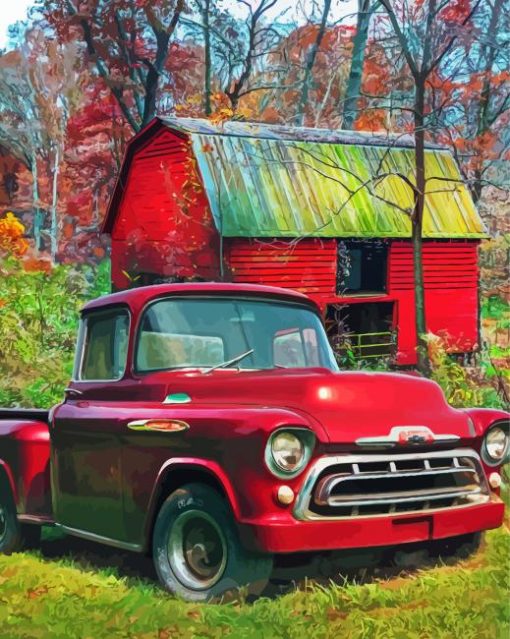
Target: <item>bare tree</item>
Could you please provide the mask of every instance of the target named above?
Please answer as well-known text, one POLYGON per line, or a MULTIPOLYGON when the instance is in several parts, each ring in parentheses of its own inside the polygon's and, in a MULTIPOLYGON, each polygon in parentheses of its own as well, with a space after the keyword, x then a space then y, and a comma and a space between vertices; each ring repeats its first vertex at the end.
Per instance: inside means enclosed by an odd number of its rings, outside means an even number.
POLYGON ((418 368, 425 373, 430 371, 425 338, 426 327, 422 254, 422 234, 426 187, 425 164, 425 137, 427 128, 426 98, 428 81, 431 75, 446 59, 453 51, 462 29, 469 24, 481 1, 477 0, 467 12, 451 21, 443 19, 450 0, 425 0, 418 9, 410 10, 405 0, 400 4, 386 0, 378 0, 385 11, 412 77, 414 93, 412 107, 415 148, 414 156, 415 168, 415 181, 410 183, 414 196, 414 207, 411 215, 414 264, 416 320, 416 327, 418 343, 418 368))
POLYGON ((85 45, 88 58, 112 93, 129 125, 136 132, 155 117, 158 89, 170 50, 170 43, 185 6, 185 0, 124 0, 117 2, 106 0, 44 0, 44 15, 55 28, 61 38, 75 37, 77 26, 85 45))

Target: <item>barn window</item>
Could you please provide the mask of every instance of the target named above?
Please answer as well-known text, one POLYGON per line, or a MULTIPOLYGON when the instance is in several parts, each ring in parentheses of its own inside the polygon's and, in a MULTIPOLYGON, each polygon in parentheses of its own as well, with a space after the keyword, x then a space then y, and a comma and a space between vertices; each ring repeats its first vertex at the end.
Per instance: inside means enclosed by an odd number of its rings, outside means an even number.
POLYGON ((380 293, 386 291, 388 245, 383 241, 371 241, 349 240, 347 241, 340 241, 338 245, 337 290, 338 295, 369 293, 380 293))

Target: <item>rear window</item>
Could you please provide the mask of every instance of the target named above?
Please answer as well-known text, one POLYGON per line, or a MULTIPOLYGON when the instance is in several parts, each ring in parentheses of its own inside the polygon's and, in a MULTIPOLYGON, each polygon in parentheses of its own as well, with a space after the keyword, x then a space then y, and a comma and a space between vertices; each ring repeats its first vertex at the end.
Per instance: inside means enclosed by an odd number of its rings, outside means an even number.
POLYGON ((85 317, 82 321, 80 333, 80 340, 82 344, 81 353, 81 360, 78 364, 77 379, 85 381, 114 380, 120 379, 125 372, 127 357, 129 322, 129 316, 127 310, 120 310, 96 312, 85 317))

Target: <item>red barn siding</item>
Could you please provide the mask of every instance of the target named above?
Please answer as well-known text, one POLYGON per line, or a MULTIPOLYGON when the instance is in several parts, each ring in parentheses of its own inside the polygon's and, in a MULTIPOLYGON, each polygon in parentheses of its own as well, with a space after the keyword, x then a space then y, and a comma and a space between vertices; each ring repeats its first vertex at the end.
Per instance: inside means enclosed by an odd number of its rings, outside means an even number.
MULTIPOLYGON (((427 329, 431 332, 444 336, 451 351, 456 352, 471 351, 478 344, 478 291, 477 242, 436 242, 430 241, 423 244, 423 258, 425 293, 425 305, 427 329)), ((413 269, 413 255, 411 242, 397 241, 391 245, 388 273, 388 292, 398 303, 398 364, 412 364, 416 362, 415 350, 416 344, 413 269)))
POLYGON ((139 273, 152 273, 164 276, 192 277, 198 276, 204 279, 217 279, 219 271, 219 240, 208 205, 187 140, 164 129, 136 153, 130 167, 126 186, 112 232, 112 277, 115 288, 124 288, 129 285, 129 279, 121 271, 133 276, 139 273))
POLYGON ((337 244, 335 239, 324 240, 307 238, 296 241, 267 240, 235 239, 228 242, 225 248, 226 261, 230 268, 232 280, 236 282, 260 283, 294 289, 310 295, 317 300, 335 295, 336 275, 336 258, 337 244))

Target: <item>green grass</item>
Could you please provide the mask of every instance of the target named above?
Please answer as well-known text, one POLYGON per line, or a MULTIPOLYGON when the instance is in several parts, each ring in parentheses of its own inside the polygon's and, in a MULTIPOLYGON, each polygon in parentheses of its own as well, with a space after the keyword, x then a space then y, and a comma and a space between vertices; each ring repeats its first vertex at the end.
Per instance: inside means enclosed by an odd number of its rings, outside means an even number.
POLYGON ((354 584, 321 586, 308 585, 279 597, 260 599, 253 603, 240 602, 223 605, 195 605, 176 600, 162 592, 153 581, 121 577, 112 566, 119 562, 113 557, 109 568, 92 565, 83 557, 63 558, 61 554, 53 559, 29 553, 0 558, 0 634, 2 638, 98 639, 115 637, 143 639, 208 638, 231 637, 235 639, 304 638, 308 639, 367 638, 502 639, 508 637, 510 618, 508 593, 510 585, 510 537, 506 528, 488 533, 486 547, 470 559, 452 566, 441 565, 383 581, 375 581, 361 585, 354 584))

